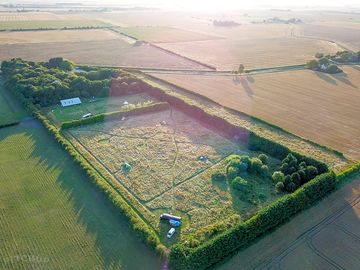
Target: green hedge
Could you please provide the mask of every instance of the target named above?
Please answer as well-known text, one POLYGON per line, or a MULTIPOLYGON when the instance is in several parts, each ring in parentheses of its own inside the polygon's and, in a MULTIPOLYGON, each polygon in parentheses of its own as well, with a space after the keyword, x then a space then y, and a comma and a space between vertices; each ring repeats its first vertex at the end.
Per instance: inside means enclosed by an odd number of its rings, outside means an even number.
POLYGON ((134 230, 140 237, 143 241, 162 255, 164 255, 166 251, 166 247, 161 243, 159 237, 155 232, 133 209, 113 187, 102 177, 96 171, 75 149, 60 133, 58 129, 50 123, 48 119, 39 112, 33 112, 34 116, 41 121, 43 125, 54 137, 59 144, 70 154, 73 159, 86 173, 91 181, 100 192, 104 194, 107 198, 118 211, 126 217, 134 230))
POLYGON ((355 164, 349 168, 337 174, 337 181, 340 182, 345 178, 352 174, 360 171, 360 162, 359 162, 355 164))
POLYGON ((202 245, 196 248, 188 248, 178 244, 174 245, 171 249, 169 256, 169 263, 173 269, 205 269, 216 263, 237 250, 247 246, 258 237, 267 233, 291 218, 294 215, 300 211, 307 208, 311 205, 325 196, 336 187, 336 176, 332 171, 318 176, 291 194, 285 196, 268 206, 259 211, 255 216, 220 235, 206 242, 202 245))
POLYGON ((75 120, 62 123, 61 128, 61 129, 65 129, 82 125, 99 122, 102 122, 106 120, 113 120, 118 119, 125 116, 136 115, 153 112, 157 112, 163 110, 169 109, 169 104, 165 102, 159 102, 154 104, 146 105, 141 107, 128 110, 112 112, 110 113, 104 113, 93 116, 88 118, 80 119, 75 120))

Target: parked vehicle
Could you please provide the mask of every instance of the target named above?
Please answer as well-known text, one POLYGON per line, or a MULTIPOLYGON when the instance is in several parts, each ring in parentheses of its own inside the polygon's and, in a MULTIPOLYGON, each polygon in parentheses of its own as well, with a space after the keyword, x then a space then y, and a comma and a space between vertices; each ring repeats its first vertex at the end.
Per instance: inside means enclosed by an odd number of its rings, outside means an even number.
POLYGON ((84 115, 83 114, 82 118, 88 118, 94 115, 91 114, 93 113, 88 113, 84 115))
POLYGON ((170 219, 174 220, 181 221, 181 217, 175 216, 170 214, 164 213, 160 215, 160 219, 163 220, 170 220, 170 219))
POLYGON ((170 225, 174 227, 178 227, 181 226, 181 221, 170 219, 169 222, 170 225))
POLYGON ((172 228, 168 231, 167 236, 167 238, 170 239, 174 234, 176 230, 174 229, 176 228, 172 228))

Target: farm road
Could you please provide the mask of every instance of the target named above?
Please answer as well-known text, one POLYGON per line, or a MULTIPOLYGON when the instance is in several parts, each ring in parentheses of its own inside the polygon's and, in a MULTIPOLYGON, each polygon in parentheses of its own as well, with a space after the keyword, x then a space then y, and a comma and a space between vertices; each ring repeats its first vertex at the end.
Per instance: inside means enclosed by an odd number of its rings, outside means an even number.
POLYGON ((269 235, 261 239, 253 245, 246 249, 239 252, 215 268, 220 270, 235 269, 350 269, 359 269, 360 259, 360 175, 357 175, 353 181, 335 192, 312 208, 298 215, 288 223, 284 225, 269 235))

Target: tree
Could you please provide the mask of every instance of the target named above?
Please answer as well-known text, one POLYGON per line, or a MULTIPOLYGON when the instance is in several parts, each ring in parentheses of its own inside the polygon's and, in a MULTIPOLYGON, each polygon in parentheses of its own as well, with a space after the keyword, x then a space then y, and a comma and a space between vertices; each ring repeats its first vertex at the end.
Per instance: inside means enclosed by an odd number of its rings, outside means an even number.
POLYGON ((242 74, 244 72, 245 68, 243 64, 240 64, 238 68, 238 73, 242 74))
POLYGON ((283 173, 280 171, 275 171, 272 176, 272 180, 276 183, 281 182, 283 182, 285 177, 284 173, 283 173))
POLYGON ((308 69, 315 70, 319 68, 319 64, 317 60, 313 59, 315 60, 311 60, 306 63, 306 66, 308 69))
POLYGON ((312 166, 308 166, 305 171, 306 175, 306 180, 308 180, 308 181, 312 179, 318 175, 318 171, 316 167, 312 166))
POLYGON ((295 191, 297 187, 296 186, 293 182, 288 183, 286 186, 285 184, 285 189, 289 192, 294 192, 295 191))
POLYGON ((265 154, 261 154, 257 157, 262 161, 262 163, 266 165, 268 162, 268 156, 265 154))
POLYGON ((279 191, 283 191, 284 189, 284 183, 282 182, 277 182, 275 186, 275 188, 279 191))
POLYGON ((226 173, 227 177, 227 179, 231 181, 232 180, 237 176, 238 176, 238 170, 237 168, 232 166, 228 166, 227 169, 226 173))
POLYGON ((257 158, 253 158, 251 159, 250 172, 255 173, 261 173, 261 167, 263 164, 261 160, 257 158))
POLYGON ((320 59, 324 57, 324 54, 322 53, 317 52, 315 55, 315 58, 320 59))
POLYGON ((267 165, 262 165, 261 168, 261 175, 264 177, 269 177, 270 175, 270 171, 267 165))

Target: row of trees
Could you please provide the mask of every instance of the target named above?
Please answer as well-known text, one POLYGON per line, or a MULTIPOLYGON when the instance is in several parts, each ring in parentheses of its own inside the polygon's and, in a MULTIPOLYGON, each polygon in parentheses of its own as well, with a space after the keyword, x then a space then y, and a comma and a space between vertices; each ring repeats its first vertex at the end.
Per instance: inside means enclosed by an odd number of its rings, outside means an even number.
POLYGON ((8 89, 21 93, 28 102, 42 107, 57 104, 62 99, 77 97, 86 97, 95 96, 99 97, 108 95, 112 78, 118 76, 118 71, 114 69, 95 68, 88 72, 75 72, 73 63, 60 57, 50 59, 48 62, 41 63, 37 63, 20 59, 13 59, 9 61, 3 61, 1 65, 1 69, 5 79, 5 84, 8 89))

